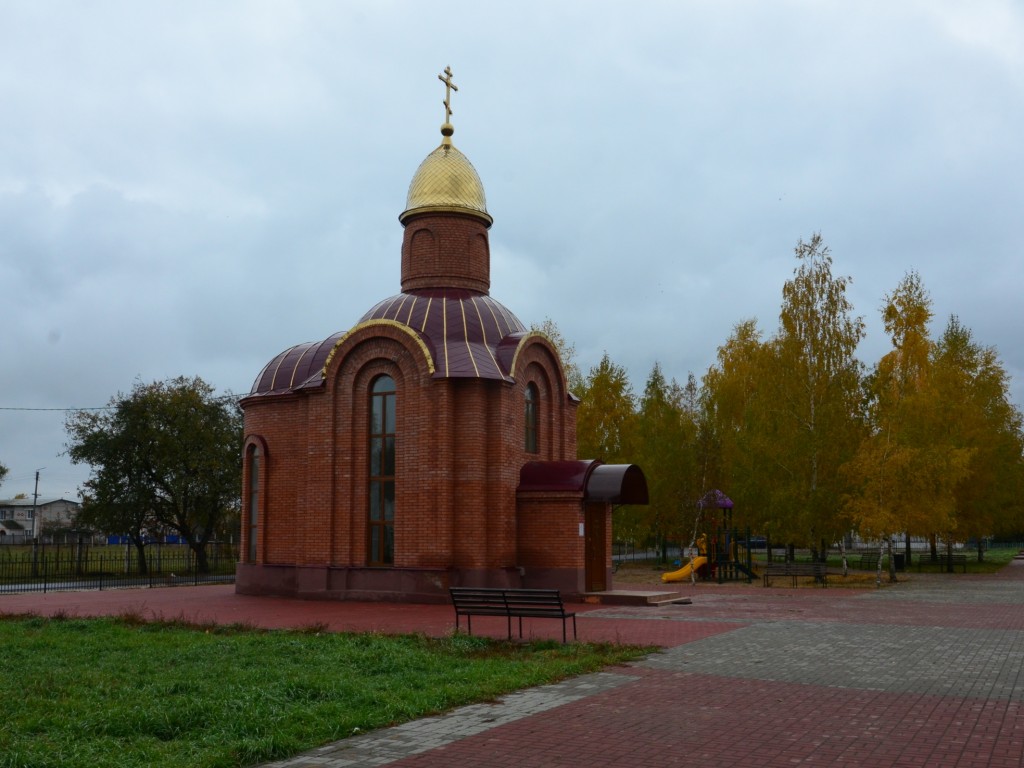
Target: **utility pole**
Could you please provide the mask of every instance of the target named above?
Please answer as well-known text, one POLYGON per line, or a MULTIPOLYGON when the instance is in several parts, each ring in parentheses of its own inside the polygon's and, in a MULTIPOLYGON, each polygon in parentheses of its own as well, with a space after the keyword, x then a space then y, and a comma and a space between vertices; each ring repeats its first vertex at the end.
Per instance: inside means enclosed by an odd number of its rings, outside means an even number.
POLYGON ((33 525, 32 530, 34 539, 38 539, 39 535, 41 531, 41 527, 38 522, 38 513, 37 506, 40 471, 45 467, 35 471, 35 486, 33 498, 33 525))

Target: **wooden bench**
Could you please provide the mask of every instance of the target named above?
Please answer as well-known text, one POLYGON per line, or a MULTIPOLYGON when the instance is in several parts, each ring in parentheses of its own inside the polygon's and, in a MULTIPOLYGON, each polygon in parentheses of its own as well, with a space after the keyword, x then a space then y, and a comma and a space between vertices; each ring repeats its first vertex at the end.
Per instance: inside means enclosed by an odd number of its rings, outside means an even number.
POLYGON ((960 568, 964 574, 967 572, 967 553, 955 552, 951 555, 945 552, 939 552, 937 560, 932 560, 929 554, 923 554, 918 557, 918 571, 920 572, 922 565, 926 563, 935 564, 939 566, 941 572, 945 572, 951 557, 954 570, 960 568))
POLYGON ((519 638, 523 637, 522 622, 523 617, 561 619, 563 626, 563 643, 567 642, 566 620, 572 618, 575 640, 577 636, 575 612, 566 611, 559 591, 554 589, 516 589, 453 587, 449 590, 456 617, 456 630, 460 629, 460 616, 467 617, 467 632, 472 635, 471 616, 502 616, 507 619, 508 639, 512 638, 512 617, 519 618, 519 638))
POLYGON ((788 562, 786 563, 769 563, 764 566, 763 585, 769 587, 773 577, 786 577, 791 578, 793 588, 797 587, 799 578, 813 577, 816 582, 820 582, 823 588, 827 586, 827 566, 823 563, 798 563, 788 562))
POLYGON ((859 560, 858 569, 862 570, 877 571, 880 556, 878 552, 873 552, 869 553, 861 553, 859 560))

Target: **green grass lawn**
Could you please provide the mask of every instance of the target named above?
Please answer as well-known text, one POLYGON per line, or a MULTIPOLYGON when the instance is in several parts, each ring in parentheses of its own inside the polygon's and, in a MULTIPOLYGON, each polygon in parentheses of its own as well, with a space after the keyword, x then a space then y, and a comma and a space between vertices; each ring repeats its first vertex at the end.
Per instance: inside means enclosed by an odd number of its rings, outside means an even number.
MULTIPOLYGON (((135 547, 122 545, 90 545, 79 548, 72 544, 45 544, 34 550, 32 546, 6 545, 0 548, 0 583, 17 583, 70 578, 95 578, 101 576, 124 577, 140 575, 138 557, 135 547)), ((164 576, 173 572, 180 574, 191 573, 196 564, 191 552, 186 545, 153 545, 146 546, 146 559, 149 575, 164 576)), ((231 546, 223 545, 216 547, 207 547, 208 565, 211 573, 223 575, 234 574, 238 554, 231 546)))
MULTIPOLYGON (((985 551, 983 560, 979 563, 977 550, 967 549, 956 551, 966 556, 967 574, 994 573, 1008 564, 1018 552, 1018 548, 993 548, 985 551)), ((914 551, 912 564, 905 568, 904 573, 910 575, 918 573, 947 574, 947 565, 944 549, 939 549, 939 562, 931 562, 929 552, 914 551), (919 566, 919 559, 923 553, 925 559, 919 566)), ((874 581, 875 570, 862 571, 858 570, 860 553, 848 554, 846 559, 851 573, 846 579, 848 583, 857 586, 859 582, 874 581)), ((838 573, 842 567, 842 557, 837 553, 831 551, 826 562, 832 574, 838 573)), ((887 556, 882 559, 883 580, 887 578, 888 568, 887 556)), ((801 562, 811 562, 810 555, 803 551, 796 559, 801 562)), ((755 558, 754 567, 762 567, 767 560, 762 555, 755 558)), ((964 573, 963 566, 957 565, 951 575, 960 575, 964 573)), ((840 585, 844 582, 832 576, 829 585, 840 585)), ((894 551, 903 553, 902 547, 894 551)))
MULTIPOLYGON (((995 548, 985 551, 983 561, 979 563, 977 550, 968 549, 957 550, 957 554, 964 554, 967 559, 967 573, 992 573, 999 570, 1010 562, 1017 553, 1018 549, 1002 548, 995 548)), ((910 573, 946 573, 945 549, 940 549, 938 553, 939 559, 937 563, 930 562, 930 552, 915 550, 913 554, 913 561, 906 571, 910 573), (919 559, 924 554, 924 560, 919 568, 919 559)), ((828 563, 829 569, 840 569, 843 562, 837 553, 830 553, 828 563)), ((848 563, 852 569, 857 567, 860 558, 859 554, 847 554, 848 563)), ((886 555, 883 559, 883 571, 888 569, 888 560, 886 555)), ((956 566, 955 573, 963 574, 963 566, 956 566)), ((905 550, 901 547, 895 550, 899 554, 905 550)))
POLYGON ((649 649, 615 645, 498 642, 459 634, 443 638, 331 633, 312 628, 299 631, 266 631, 245 627, 189 626, 174 622, 146 623, 131 615, 111 619, 0 617, 0 645, 5 669, 0 677, 0 701, 4 702, 0 733, 0 768, 175 766, 201 767, 244 766, 291 755, 333 740, 495 697, 525 687, 547 683, 639 657, 649 649))
MULTIPOLYGON (((982 563, 978 561, 978 553, 976 549, 967 549, 959 551, 967 557, 967 573, 994 573, 1009 563, 1018 552, 1017 548, 992 548, 984 551, 982 563)), ((939 563, 931 563, 929 554, 925 552, 925 558, 919 570, 923 573, 945 573, 947 565, 945 549, 938 550, 939 563)), ((913 565, 911 570, 917 572, 919 553, 915 552, 913 565)), ((955 566, 955 573, 963 573, 963 566, 955 566)))

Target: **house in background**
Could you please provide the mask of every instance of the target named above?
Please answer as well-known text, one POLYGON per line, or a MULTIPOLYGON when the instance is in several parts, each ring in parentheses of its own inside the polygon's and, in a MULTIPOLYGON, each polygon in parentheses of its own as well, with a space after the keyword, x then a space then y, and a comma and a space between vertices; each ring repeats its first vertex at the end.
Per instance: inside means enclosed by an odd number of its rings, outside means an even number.
POLYGON ((73 526, 82 506, 80 502, 63 498, 14 498, 0 501, 0 537, 15 536, 18 540, 29 539, 40 536, 49 528, 73 526))

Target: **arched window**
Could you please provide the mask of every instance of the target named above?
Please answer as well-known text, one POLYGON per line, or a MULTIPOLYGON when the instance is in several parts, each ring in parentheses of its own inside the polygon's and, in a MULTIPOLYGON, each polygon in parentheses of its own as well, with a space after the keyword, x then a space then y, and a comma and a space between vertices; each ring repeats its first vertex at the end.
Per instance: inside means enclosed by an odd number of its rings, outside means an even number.
POLYGON ((539 393, 535 384, 531 383, 526 387, 525 400, 525 451, 531 453, 539 453, 539 393))
POLYGON ((248 481, 246 504, 248 512, 248 542, 247 561, 251 563, 257 562, 257 551, 259 516, 259 488, 260 466, 260 454, 258 446, 250 445, 247 451, 248 481))
POLYGON ((368 563, 375 566, 392 565, 394 561, 395 463, 396 417, 396 389, 394 380, 389 376, 381 376, 374 380, 370 399, 369 458, 368 563))

